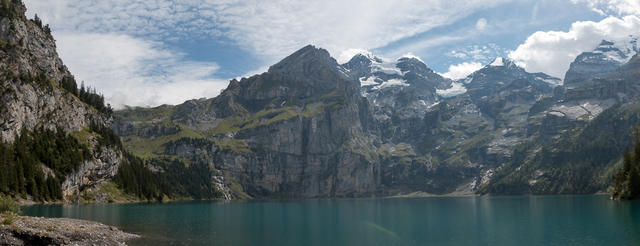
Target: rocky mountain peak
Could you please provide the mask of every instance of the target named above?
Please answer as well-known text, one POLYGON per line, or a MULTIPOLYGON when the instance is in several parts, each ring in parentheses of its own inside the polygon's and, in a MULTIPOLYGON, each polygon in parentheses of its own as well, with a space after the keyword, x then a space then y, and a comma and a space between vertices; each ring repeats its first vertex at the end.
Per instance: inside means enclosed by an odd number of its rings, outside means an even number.
POLYGON ((489 64, 485 67, 499 67, 511 69, 521 69, 521 67, 517 65, 514 61, 508 58, 502 57, 497 57, 489 64))
POLYGON ((592 51, 584 52, 577 56, 575 60, 571 63, 570 68, 566 73, 565 76, 564 84, 570 88, 575 87, 588 80, 597 77, 616 71, 620 67, 631 59, 631 57, 639 51, 637 44, 637 38, 631 36, 629 41, 621 42, 617 43, 612 41, 602 40, 596 48, 592 51))
POLYGON ((426 74, 435 73, 434 71, 427 67, 427 65, 419 58, 415 56, 408 56, 406 55, 399 58, 398 58, 396 66, 402 70, 400 71, 410 71, 415 72, 421 74, 426 74))
POLYGON ((334 58, 332 58, 327 50, 321 48, 317 48, 312 45, 308 45, 288 56, 279 62, 269 68, 268 73, 287 74, 306 74, 316 69, 328 69, 334 71, 341 69, 339 65, 334 58))
POLYGON ((351 64, 362 63, 370 64, 374 62, 378 62, 378 63, 382 62, 382 59, 370 53, 359 53, 355 55, 347 62, 347 64, 351 64))
POLYGON ((479 81, 483 81, 487 80, 491 81, 495 80, 504 82, 504 80, 512 80, 517 78, 522 77, 528 74, 523 68, 519 66, 513 61, 507 58, 501 57, 497 57, 489 64, 485 66, 479 70, 471 74, 461 81, 466 84, 475 83, 477 84, 479 81))

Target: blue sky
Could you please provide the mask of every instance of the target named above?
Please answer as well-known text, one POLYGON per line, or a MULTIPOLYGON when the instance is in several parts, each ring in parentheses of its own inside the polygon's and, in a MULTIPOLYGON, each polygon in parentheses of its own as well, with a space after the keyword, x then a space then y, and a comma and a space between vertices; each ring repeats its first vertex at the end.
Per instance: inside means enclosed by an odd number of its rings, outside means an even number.
POLYGON ((604 38, 624 43, 631 34, 637 36, 640 31, 640 0, 544 0, 540 1, 518 0, 427 0, 373 1, 369 0, 347 1, 284 1, 188 0, 25 0, 30 18, 35 13, 51 25, 60 56, 77 78, 103 92, 107 100, 115 106, 156 106, 162 104, 177 104, 189 99, 216 96, 232 78, 247 76, 265 71, 269 66, 308 43, 325 48, 339 61, 344 61, 357 50, 367 50, 378 56, 391 60, 408 53, 419 56, 429 67, 450 78, 460 78, 501 56, 513 59, 531 72, 543 72, 562 78, 569 64, 578 53, 592 49, 604 38))

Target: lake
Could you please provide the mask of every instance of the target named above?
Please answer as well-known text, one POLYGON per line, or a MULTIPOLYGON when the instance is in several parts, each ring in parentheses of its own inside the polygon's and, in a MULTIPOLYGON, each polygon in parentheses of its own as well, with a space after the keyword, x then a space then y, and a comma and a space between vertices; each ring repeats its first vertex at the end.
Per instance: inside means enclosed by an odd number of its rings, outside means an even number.
POLYGON ((435 197, 419 198, 324 199, 273 201, 222 202, 208 201, 153 204, 48 205, 23 207, 24 215, 52 217, 65 217, 92 220, 119 227, 125 231, 142 235, 141 239, 128 242, 129 245, 462 245, 631 245, 640 245, 640 201, 612 201, 603 195, 571 196, 435 197))

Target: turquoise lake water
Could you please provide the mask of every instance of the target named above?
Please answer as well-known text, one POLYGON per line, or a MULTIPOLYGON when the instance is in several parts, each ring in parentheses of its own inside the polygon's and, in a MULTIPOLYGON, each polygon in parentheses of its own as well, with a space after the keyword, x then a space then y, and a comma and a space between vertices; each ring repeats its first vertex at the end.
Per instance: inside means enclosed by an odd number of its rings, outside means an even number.
POLYGON ((102 222, 142 236, 142 238, 128 242, 129 245, 461 245, 623 245, 640 245, 640 201, 610 201, 607 196, 581 196, 432 197, 428 198, 315 199, 311 200, 228 202, 193 202, 158 204, 125 204, 32 206, 23 208, 24 214, 34 216, 78 218, 102 222))

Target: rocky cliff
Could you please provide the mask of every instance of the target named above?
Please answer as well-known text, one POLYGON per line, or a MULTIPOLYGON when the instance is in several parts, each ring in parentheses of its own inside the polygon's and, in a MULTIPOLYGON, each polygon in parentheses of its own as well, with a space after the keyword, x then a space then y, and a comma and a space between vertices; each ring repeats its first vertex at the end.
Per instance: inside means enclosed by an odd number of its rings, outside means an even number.
MULTIPOLYGON (((0 142, 11 145, 24 133, 32 133, 37 134, 44 131, 63 131, 65 135, 72 136, 89 151, 79 168, 63 173, 65 177, 55 177, 61 183, 63 199, 67 201, 78 199, 81 191, 94 189, 112 178, 116 173, 123 158, 123 150, 113 147, 98 145, 100 135, 90 129, 91 124, 100 127, 109 127, 111 115, 100 112, 95 107, 84 102, 70 91, 63 88, 63 81, 72 81, 73 77, 57 54, 55 42, 48 27, 37 20, 27 20, 24 14, 26 9, 20 1, 11 0, 4 7, 0 20, 0 142)), ((42 163, 41 167, 47 177, 56 174, 48 163, 42 163)))
POLYGON ((530 138, 516 148, 513 160, 505 163, 487 186, 483 187, 482 192, 498 194, 525 193, 545 194, 570 193, 586 193, 603 192, 610 186, 612 175, 619 166, 622 155, 626 149, 631 147, 631 136, 632 128, 640 123, 639 91, 640 81, 636 72, 639 68, 636 55, 627 62, 610 68, 593 66, 602 70, 598 72, 587 72, 576 68, 585 68, 585 57, 589 57, 590 64, 603 64, 611 61, 610 57, 599 55, 603 45, 614 46, 609 42, 604 41, 594 52, 585 52, 576 58, 564 82, 566 86, 558 87, 553 96, 537 101, 535 109, 529 112, 528 134, 530 138), (579 76, 568 76, 572 73, 576 75, 576 69, 585 72, 579 76))

